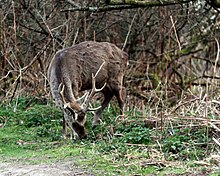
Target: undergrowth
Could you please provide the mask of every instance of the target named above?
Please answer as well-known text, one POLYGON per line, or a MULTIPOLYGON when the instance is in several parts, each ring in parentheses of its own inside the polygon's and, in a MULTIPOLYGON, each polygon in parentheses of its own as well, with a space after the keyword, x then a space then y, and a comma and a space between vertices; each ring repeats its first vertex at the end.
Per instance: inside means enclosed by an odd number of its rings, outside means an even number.
MULTIPOLYGON (((219 165, 211 156, 217 152, 216 147, 212 140, 212 130, 205 125, 185 125, 189 122, 170 122, 166 125, 160 125, 156 124, 154 127, 150 126, 145 119, 132 115, 132 112, 126 112, 126 119, 114 118, 117 116, 114 105, 104 112, 102 121, 96 129, 92 130, 91 125, 91 114, 88 114, 86 126, 88 135, 88 139, 75 141, 65 140, 62 137, 62 127, 61 123, 62 115, 59 109, 52 104, 32 98, 20 98, 10 103, 5 103, 0 105, 0 156, 1 160, 19 160, 33 163, 40 162, 50 162, 70 157, 74 157, 74 162, 79 165, 86 168, 97 175, 143 175, 152 174, 161 175, 169 173, 185 173, 186 169, 195 172, 206 169, 208 173, 219 165), (209 162, 210 168, 204 167, 198 161, 209 162)), ((219 171, 214 172, 219 174, 219 171)))

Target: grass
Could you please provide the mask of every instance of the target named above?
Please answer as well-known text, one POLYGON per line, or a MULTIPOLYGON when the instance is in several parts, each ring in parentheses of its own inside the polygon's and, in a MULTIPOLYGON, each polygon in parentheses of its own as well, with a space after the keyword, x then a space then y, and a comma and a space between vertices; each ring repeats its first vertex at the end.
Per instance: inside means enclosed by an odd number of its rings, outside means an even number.
POLYGON ((47 163, 72 158, 75 164, 90 171, 96 175, 145 175, 152 174, 156 175, 177 174, 182 174, 188 172, 201 172, 205 170, 213 176, 220 173, 220 171, 216 169, 217 165, 214 160, 205 160, 217 151, 211 139, 212 135, 210 129, 203 125, 194 127, 186 126, 164 126, 158 129, 152 128, 148 128, 146 123, 142 123, 142 121, 136 117, 132 116, 132 112, 127 112, 127 118, 125 122, 115 121, 115 112, 114 107, 109 110, 104 112, 103 116, 106 117, 100 125, 94 130, 91 129, 91 115, 89 114, 86 126, 88 134, 88 139, 80 141, 71 141, 62 139, 60 118, 62 118, 62 114, 54 105, 42 102, 32 98, 20 98, 14 102, 7 104, 1 104, 0 109, 0 127, 0 160, 5 161, 25 162, 30 164, 47 163), (207 168, 202 162, 207 162, 211 168, 207 168))

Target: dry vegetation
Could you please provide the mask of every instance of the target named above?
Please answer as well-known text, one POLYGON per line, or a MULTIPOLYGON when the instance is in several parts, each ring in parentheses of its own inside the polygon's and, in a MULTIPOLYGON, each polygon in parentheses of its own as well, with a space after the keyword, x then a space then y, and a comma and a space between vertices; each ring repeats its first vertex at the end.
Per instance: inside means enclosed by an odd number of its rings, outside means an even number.
MULTIPOLYGON (((219 153, 220 141, 220 61, 219 57, 220 47, 219 11, 210 6, 205 1, 169 6, 140 8, 99 12, 83 11, 77 11, 76 6, 102 7, 104 5, 98 1, 73 1, 52 1, 43 0, 31 1, 20 0, 22 1, 0 1, 0 95, 1 101, 11 101, 21 96, 33 96, 42 101, 50 99, 46 73, 47 68, 50 61, 57 50, 87 40, 106 41, 114 43, 119 47, 124 49, 129 55, 129 68, 126 75, 125 82, 127 89, 127 100, 125 110, 137 119, 125 119, 125 123, 145 124, 147 127, 156 129, 154 134, 159 138, 164 138, 163 134, 159 133, 166 129, 173 136, 177 130, 187 133, 183 129, 197 130, 205 128, 204 134, 210 140, 192 144, 206 147, 208 154, 219 153)), ((158 158, 163 161, 163 151, 154 151, 151 158, 158 158)), ((202 164, 207 165, 206 160, 212 159, 219 164, 219 159, 213 159, 211 154, 202 164)), ((191 143, 185 141, 185 147, 192 147, 191 143)), ((160 146, 159 141, 155 139, 155 143, 160 146)), ((174 151, 169 152, 175 155, 174 151)))

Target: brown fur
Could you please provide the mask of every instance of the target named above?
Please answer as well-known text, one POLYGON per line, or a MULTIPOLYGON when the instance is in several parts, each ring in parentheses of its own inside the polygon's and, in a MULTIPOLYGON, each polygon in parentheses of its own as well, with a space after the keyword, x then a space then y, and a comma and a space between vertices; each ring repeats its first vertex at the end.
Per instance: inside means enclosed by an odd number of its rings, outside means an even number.
POLYGON ((49 67, 48 72, 48 77, 53 98, 55 99, 57 105, 63 110, 64 114, 64 120, 69 121, 68 125, 71 126, 80 138, 87 136, 84 129, 84 125, 85 121, 84 118, 86 111, 83 116, 81 106, 75 101, 80 91, 88 90, 92 88, 92 74, 95 74, 104 61, 104 64, 96 78, 96 87, 101 88, 106 82, 106 86, 101 91, 104 95, 104 100, 102 103, 101 108, 97 111, 93 120, 93 126, 97 125, 102 112, 111 100, 113 96, 116 96, 119 104, 121 116, 123 114, 124 98, 124 89, 122 83, 127 64, 127 59, 128 57, 126 53, 113 44, 106 42, 97 42, 87 41, 62 50, 58 51, 52 60, 49 67), (59 87, 60 83, 65 86, 64 93, 64 98, 67 103, 69 103, 74 112, 80 114, 80 118, 78 120, 73 113, 71 118, 63 107, 63 102, 60 96, 59 87), (80 124, 80 129, 78 125, 74 124, 76 123, 80 124), (79 122, 82 121, 83 123, 79 122))

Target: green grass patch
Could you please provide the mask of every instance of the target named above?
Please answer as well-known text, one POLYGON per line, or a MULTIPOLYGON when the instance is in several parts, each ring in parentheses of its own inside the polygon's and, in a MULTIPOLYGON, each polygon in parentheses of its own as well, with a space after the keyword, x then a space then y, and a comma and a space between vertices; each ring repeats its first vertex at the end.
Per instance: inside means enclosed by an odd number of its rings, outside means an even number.
MULTIPOLYGON (((179 174, 185 173, 187 169, 200 172, 200 170, 193 170, 198 166, 187 164, 193 161, 197 161, 202 160, 209 156, 211 152, 215 152, 215 148, 211 144, 211 136, 207 135, 207 129, 203 126, 195 128, 185 127, 171 128, 167 127, 160 130, 151 129, 137 119, 135 124, 136 117, 128 115, 128 118, 133 123, 121 123, 121 121, 115 121, 116 112, 114 107, 104 111, 102 123, 93 131, 91 127, 91 114, 88 114, 88 119, 86 125, 88 136, 88 140, 82 140, 72 141, 62 139, 62 127, 60 119, 62 119, 62 113, 53 104, 49 104, 32 98, 22 98, 16 100, 9 104, 0 104, 0 160, 5 161, 19 161, 33 164, 40 163, 47 163, 72 158, 74 163, 79 166, 88 170, 97 175, 145 175, 149 174, 164 175, 168 173, 179 174), (172 165, 173 162, 179 164, 172 165)), ((218 174, 219 170, 212 172, 212 175, 218 174)), ((131 112, 127 112, 127 114, 132 114, 131 112)))

